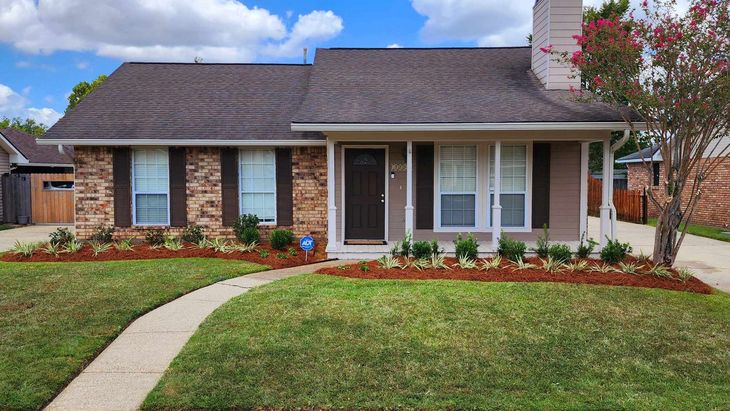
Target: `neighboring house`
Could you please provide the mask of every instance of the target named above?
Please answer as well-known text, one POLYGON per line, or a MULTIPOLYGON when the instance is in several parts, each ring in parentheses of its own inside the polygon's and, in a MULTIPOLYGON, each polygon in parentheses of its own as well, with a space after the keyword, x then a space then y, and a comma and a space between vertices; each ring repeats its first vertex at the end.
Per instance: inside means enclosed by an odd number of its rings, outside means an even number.
MULTIPOLYGON (((727 228, 730 227, 730 158, 725 157, 715 170, 706 177, 701 186, 701 197, 692 217, 692 223, 703 225, 727 228)), ((615 162, 625 164, 628 168, 628 188, 632 190, 642 190, 646 188, 652 190, 661 201, 665 196, 663 186, 666 181, 664 165, 658 146, 653 146, 620 158, 615 162)), ((724 137, 718 141, 717 145, 711 145, 703 156, 705 158, 716 156, 721 153, 723 148, 730 146, 730 137, 724 137)), ((657 217, 657 209, 653 202, 648 201, 648 216, 657 217)), ((727 149, 723 152, 727 155, 727 149)))
MULTIPOLYGON (((410 231, 416 240, 439 239, 450 248, 457 233, 474 232, 486 252, 492 250, 501 232, 522 240, 534 241, 546 223, 554 240, 577 243, 587 224, 588 143, 610 140, 610 132, 627 128, 619 115, 605 104, 578 102, 567 89, 580 86, 567 69, 539 49, 553 43, 556 50, 577 51, 572 35, 581 32, 581 0, 540 0, 534 7, 533 47, 402 49, 318 49, 314 65, 125 63, 81 103, 48 131, 44 143, 74 146, 76 170, 76 226, 79 237, 86 238, 100 225, 115 225, 117 236, 142 236, 145 229, 160 226, 178 234, 187 223, 201 225, 211 236, 232 236, 231 225, 239 214, 257 213, 264 228, 289 227, 298 235, 313 234, 326 244, 330 257, 376 256, 410 231)), ((602 236, 608 235, 608 199, 606 195, 602 236)))
MULTIPOLYGON (((13 128, 0 128, 0 176, 10 174, 66 174, 73 173, 73 146, 64 147, 62 154, 56 146, 38 145, 35 137, 13 128)), ((14 196, 28 197, 23 199, 13 198, 14 202, 30 205, 31 192, 27 190, 17 192, 6 187, 0 187, 0 221, 17 223, 16 216, 6 216, 6 208, 16 211, 18 206, 7 204, 11 200, 2 198, 12 192, 14 196)), ((59 180, 47 179, 39 183, 48 185, 47 190, 60 189, 73 189, 73 179, 64 178, 59 180)), ((8 183, 8 177, 2 179, 3 185, 8 183)), ((39 187, 39 192, 44 188, 39 187)))

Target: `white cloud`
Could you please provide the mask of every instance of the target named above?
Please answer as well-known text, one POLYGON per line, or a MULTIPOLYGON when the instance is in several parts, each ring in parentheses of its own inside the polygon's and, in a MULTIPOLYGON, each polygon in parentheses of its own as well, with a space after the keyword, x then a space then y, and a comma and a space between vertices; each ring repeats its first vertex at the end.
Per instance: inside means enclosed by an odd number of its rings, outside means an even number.
POLYGON ((192 61, 194 57, 201 56, 207 61, 251 61, 261 54, 269 52, 277 56, 299 55, 301 45, 335 36, 342 30, 342 19, 330 11, 316 11, 300 16, 290 32, 281 18, 265 9, 247 6, 237 0, 200 0, 190 1, 168 0, 96 0, 92 2, 85 0, 3 0, 0 10, 0 42, 6 42, 27 53, 50 53, 58 50, 93 51, 100 55, 124 59, 192 61))
POLYGON ((82 70, 84 70, 88 68, 90 64, 88 61, 77 61, 75 65, 77 69, 82 70))
POLYGON ((49 126, 55 124, 63 115, 51 108, 45 107, 43 108, 29 107, 30 103, 27 97, 16 92, 6 85, 0 83, 0 117, 7 117, 12 118, 17 117, 26 118, 30 118, 49 126))
POLYGON ((401 48, 404 47, 399 44, 397 43, 392 43, 387 46, 387 48, 401 48))

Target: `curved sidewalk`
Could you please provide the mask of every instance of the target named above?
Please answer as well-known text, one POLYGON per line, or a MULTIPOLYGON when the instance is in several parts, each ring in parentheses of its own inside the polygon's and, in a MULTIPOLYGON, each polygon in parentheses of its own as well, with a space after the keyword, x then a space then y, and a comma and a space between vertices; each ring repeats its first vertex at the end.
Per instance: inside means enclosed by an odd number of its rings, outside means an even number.
POLYGON ((299 274, 310 273, 321 267, 343 264, 343 261, 330 261, 303 266, 260 272, 222 281, 189 293, 146 314, 136 320, 127 328, 48 405, 47 410, 137 410, 147 395, 155 386, 164 372, 205 318, 222 304, 254 287, 299 274))

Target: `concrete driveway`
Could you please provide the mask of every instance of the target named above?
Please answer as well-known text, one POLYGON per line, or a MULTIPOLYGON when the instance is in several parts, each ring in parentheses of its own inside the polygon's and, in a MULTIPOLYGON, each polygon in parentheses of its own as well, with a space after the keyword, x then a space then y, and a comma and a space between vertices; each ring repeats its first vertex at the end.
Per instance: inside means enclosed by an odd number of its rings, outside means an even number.
POLYGON ((54 231, 59 227, 68 227, 73 233, 74 229, 74 226, 56 225, 29 225, 7 230, 0 231, 0 251, 5 251, 11 248, 16 241, 25 242, 49 241, 49 234, 54 231))
MULTIPOLYGON (((677 267, 685 266, 691 269, 699 279, 710 285, 723 291, 730 292, 730 243, 693 235, 687 234, 680 249, 675 265, 677 267)), ((654 236, 654 227, 646 225, 618 222, 618 233, 617 237, 620 241, 629 242, 633 247, 635 253, 642 251, 649 256, 653 252, 654 236)), ((589 235, 597 240, 600 236, 600 219, 593 217, 589 217, 589 235)))

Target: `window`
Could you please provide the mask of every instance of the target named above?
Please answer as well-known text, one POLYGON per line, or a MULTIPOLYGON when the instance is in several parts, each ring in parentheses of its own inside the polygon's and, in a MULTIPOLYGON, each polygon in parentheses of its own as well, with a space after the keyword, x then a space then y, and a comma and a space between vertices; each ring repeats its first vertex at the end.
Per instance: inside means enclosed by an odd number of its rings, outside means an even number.
POLYGON ((253 214, 259 217, 260 221, 264 223, 276 223, 276 167, 274 150, 240 150, 240 165, 239 172, 241 193, 240 198, 240 214, 253 214))
MULTIPOLYGON (((527 147, 523 145, 501 145, 501 187, 500 204, 502 208, 501 226, 506 227, 524 227, 526 219, 527 175, 527 147)), ((489 212, 491 224, 492 217, 491 205, 494 199, 493 193, 494 189, 495 153, 494 146, 490 147, 489 170, 490 208, 489 212)))
POLYGON ((133 151, 133 179, 132 184, 134 207, 134 221, 136 225, 169 225, 169 175, 168 152, 163 149, 141 149, 133 151))
POLYGON ((439 173, 440 200, 441 212, 440 219, 442 227, 474 227, 476 222, 477 170, 477 146, 466 146, 446 145, 440 147, 439 173))
POLYGON ((60 191, 66 191, 74 189, 74 181, 43 181, 43 190, 60 191))
POLYGON ((655 186, 659 186, 660 182, 660 163, 656 162, 653 162, 652 165, 652 185, 655 186))

